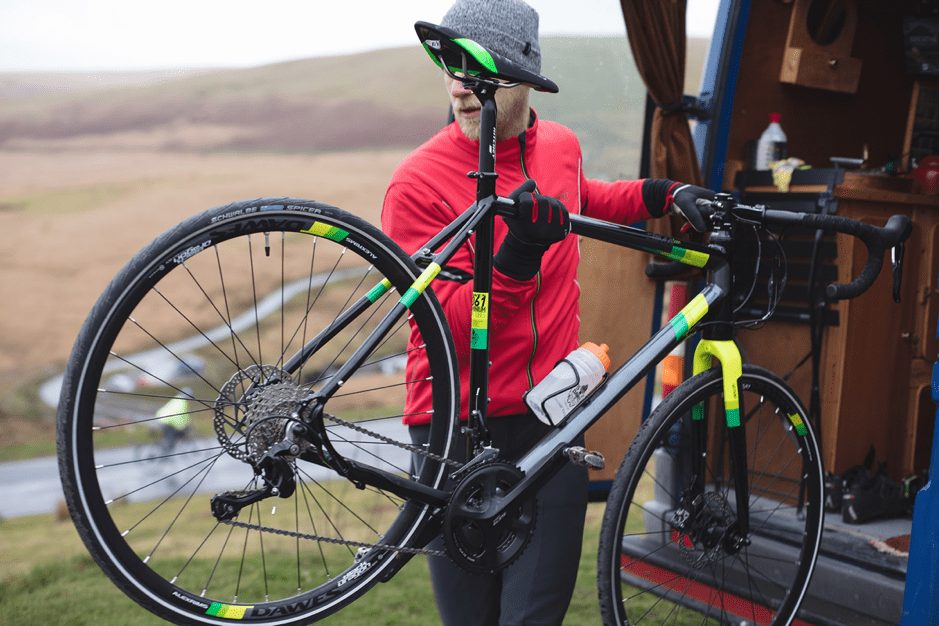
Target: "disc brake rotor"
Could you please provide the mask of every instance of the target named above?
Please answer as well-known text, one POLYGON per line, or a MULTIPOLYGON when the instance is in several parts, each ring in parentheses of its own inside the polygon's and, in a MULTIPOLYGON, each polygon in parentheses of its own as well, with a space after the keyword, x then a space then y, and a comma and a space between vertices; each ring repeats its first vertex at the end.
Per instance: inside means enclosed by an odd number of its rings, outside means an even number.
POLYGON ((214 428, 221 446, 234 458, 247 462, 257 462, 270 447, 283 439, 287 423, 309 392, 293 381, 288 373, 271 365, 252 365, 236 372, 222 388, 215 404, 214 428))
POLYGON ((705 492, 703 496, 703 500, 695 506, 696 511, 689 522, 685 524, 686 531, 675 530, 675 541, 683 557, 692 567, 699 569, 725 556, 725 540, 734 519, 734 514, 724 497, 714 492, 705 492))

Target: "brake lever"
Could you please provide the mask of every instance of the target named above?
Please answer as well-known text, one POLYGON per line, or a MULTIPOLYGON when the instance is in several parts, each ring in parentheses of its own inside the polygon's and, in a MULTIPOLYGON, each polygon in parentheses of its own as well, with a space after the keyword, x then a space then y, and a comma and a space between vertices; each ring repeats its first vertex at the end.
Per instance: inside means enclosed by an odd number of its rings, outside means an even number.
POLYGON ((891 248, 891 259, 893 283, 892 292, 894 303, 901 303, 901 297, 902 269, 905 246, 905 243, 901 241, 895 246, 891 248))

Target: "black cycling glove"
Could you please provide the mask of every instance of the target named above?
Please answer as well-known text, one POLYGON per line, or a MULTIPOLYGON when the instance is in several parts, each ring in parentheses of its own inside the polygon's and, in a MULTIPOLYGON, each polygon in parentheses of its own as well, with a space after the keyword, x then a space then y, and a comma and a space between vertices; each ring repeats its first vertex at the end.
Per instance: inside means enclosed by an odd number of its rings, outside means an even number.
POLYGON ((508 196, 516 201, 517 213, 515 217, 503 217, 509 231, 493 259, 494 267, 502 273, 517 280, 529 280, 539 271, 542 257, 551 245, 564 239, 571 229, 567 210, 561 201, 535 192, 536 186, 534 180, 528 180, 508 196))
POLYGON ((642 190, 643 200, 650 214, 656 217, 662 216, 670 209, 679 215, 697 231, 702 232, 707 229, 707 225, 696 203, 699 198, 710 199, 714 198, 715 193, 709 189, 666 179, 644 179, 642 190))

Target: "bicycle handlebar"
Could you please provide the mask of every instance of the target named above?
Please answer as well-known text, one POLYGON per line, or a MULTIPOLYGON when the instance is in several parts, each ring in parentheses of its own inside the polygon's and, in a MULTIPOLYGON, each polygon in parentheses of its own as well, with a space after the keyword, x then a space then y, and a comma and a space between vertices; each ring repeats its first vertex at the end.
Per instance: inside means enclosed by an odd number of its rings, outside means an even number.
POLYGON ((912 223, 907 216, 897 214, 890 217, 884 227, 878 227, 840 216, 832 215, 772 210, 760 205, 750 206, 740 204, 722 205, 722 200, 713 201, 698 199, 698 206, 704 210, 713 212, 714 207, 728 208, 733 215, 744 221, 770 226, 794 226, 808 229, 838 232, 856 237, 864 243, 868 254, 866 263, 860 274, 848 283, 831 283, 826 287, 825 294, 832 301, 856 297, 868 289, 876 279, 882 269, 884 252, 904 242, 911 235, 912 223))
MULTIPOLYGON (((881 228, 839 216, 834 215, 808 214, 802 213, 801 224, 807 228, 827 230, 844 233, 859 238, 865 245, 868 255, 866 263, 860 274, 847 284, 831 283, 826 288, 826 296, 833 301, 856 297, 868 289, 876 279, 882 269, 884 252, 906 240, 910 235, 912 228, 911 220, 905 215, 894 215, 889 218, 885 226, 881 228)), ((773 221, 777 213, 786 213, 783 211, 767 211, 767 221, 773 221)))
MULTIPOLYGON (((884 227, 878 227, 841 216, 767 209, 764 205, 750 206, 736 203, 730 195, 720 194, 716 200, 697 199, 696 203, 706 217, 714 216, 715 210, 728 212, 741 221, 769 226, 791 226, 813 230, 817 229, 842 233, 859 238, 865 245, 869 256, 861 273, 848 283, 831 283, 826 287, 825 294, 832 301, 854 298, 867 290, 874 282, 882 269, 884 252, 903 243, 911 234, 912 224, 907 216, 897 214, 890 217, 884 227)), ((646 272, 650 277, 662 279, 681 273, 687 267, 676 263, 662 263, 647 267, 646 272)), ((497 212, 503 215, 514 213, 514 204, 512 200, 498 197, 495 202, 498 206, 497 212)))

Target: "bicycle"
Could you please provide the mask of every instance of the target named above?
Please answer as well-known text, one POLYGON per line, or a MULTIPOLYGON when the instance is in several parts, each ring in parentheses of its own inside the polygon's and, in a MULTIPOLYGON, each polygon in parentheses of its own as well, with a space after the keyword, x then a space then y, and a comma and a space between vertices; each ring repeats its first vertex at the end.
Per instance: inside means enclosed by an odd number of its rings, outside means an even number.
POLYGON ((60 402, 57 436, 63 485, 73 520, 94 559, 123 592, 157 615, 178 622, 222 624, 235 620, 274 624, 305 623, 334 613, 380 582, 389 580, 416 554, 446 554, 473 572, 497 572, 519 556, 535 523, 532 491, 567 462, 598 462, 572 443, 674 348, 700 329, 693 376, 664 400, 642 426, 615 478, 602 527, 598 568, 601 609, 605 623, 655 623, 719 603, 714 621, 737 615, 757 623, 787 624, 794 618, 811 578, 822 530, 823 472, 813 430, 796 395, 774 373, 744 364, 734 342, 736 285, 731 270, 737 228, 792 227, 835 231, 861 237, 870 252, 864 271, 849 284, 828 286, 831 299, 854 297, 874 283, 886 249, 900 250, 910 230, 909 219, 895 215, 882 229, 834 216, 784 212, 738 204, 727 194, 701 204, 711 231, 709 243, 688 243, 571 213, 571 233, 664 257, 706 272, 707 283, 699 295, 514 465, 504 462, 487 441, 488 328, 495 215, 512 214, 514 203, 495 194, 495 91, 523 84, 552 93, 558 87, 446 29, 418 21, 417 33, 432 61, 476 93, 481 103, 481 153, 476 173, 477 201, 411 257, 361 218, 324 203, 288 198, 266 198, 218 207, 175 226, 137 254, 109 285, 84 325, 70 359, 60 402), (171 398, 183 393, 172 381, 159 378, 146 364, 159 357, 188 366, 180 354, 195 351, 206 365, 192 376, 191 420, 211 421, 218 442, 176 475, 181 484, 168 495, 152 495, 168 477, 154 476, 136 487, 123 484, 124 465, 101 462, 116 444, 112 433, 133 432, 133 421, 100 420, 110 399, 171 398), (459 379, 449 328, 430 285, 435 279, 466 280, 446 262, 472 235, 476 237, 469 421, 460 427, 459 379), (413 445, 401 423, 403 395, 410 386, 430 384, 434 400, 428 444, 413 445), (158 380, 164 391, 108 389, 105 376, 120 370, 138 371, 158 380), (411 350, 425 351, 431 373, 416 380, 402 364, 411 350), (470 454, 465 464, 450 458, 459 432, 465 432, 470 454), (446 551, 427 548, 442 533, 446 551), (422 343, 407 347, 412 326, 422 343))

